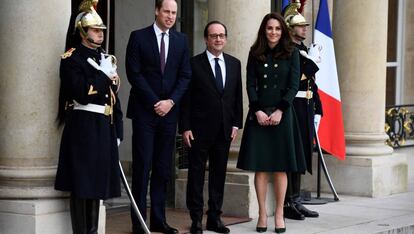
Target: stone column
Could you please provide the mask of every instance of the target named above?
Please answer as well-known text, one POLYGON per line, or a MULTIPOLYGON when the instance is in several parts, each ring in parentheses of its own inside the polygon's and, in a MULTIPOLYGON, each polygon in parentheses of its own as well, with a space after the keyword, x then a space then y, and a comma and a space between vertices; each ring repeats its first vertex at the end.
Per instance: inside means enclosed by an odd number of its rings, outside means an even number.
POLYGON ((70 16, 70 1, 60 1, 48 0, 46 1, 11 1, 3 2, 0 11, 0 55, 0 119, 0 219, 1 233, 70 233, 71 229, 66 200, 56 198, 65 195, 54 190, 54 181, 56 170, 59 142, 59 132, 56 127, 55 122, 57 107, 59 77, 58 75, 60 56, 64 51, 66 32, 70 16))
MULTIPOLYGON (((250 48, 256 38, 261 21, 265 14, 269 13, 271 9, 271 2, 266 0, 257 1, 245 0, 208 0, 208 21, 218 20, 226 25, 228 32, 228 39, 225 52, 241 60, 242 76, 243 83, 244 121, 248 110, 248 100, 245 88, 246 73, 245 75, 248 53, 250 48)), ((235 167, 239 150, 242 135, 242 131, 239 131, 236 143, 232 144, 227 171, 228 170, 224 197, 223 212, 228 215, 257 217, 257 204, 253 181, 254 181, 254 174, 242 172, 235 167)), ((186 175, 186 171, 181 171, 176 182, 176 207, 180 207, 185 208, 186 175)), ((272 214, 273 204, 273 195, 268 196, 269 206, 268 214, 272 214)), ((205 194, 205 201, 207 201, 207 184, 204 188, 205 194)), ((269 193, 273 190, 269 184, 269 193)), ((208 178, 207 172, 205 177, 208 178)))
POLYGON ((327 158, 328 168, 331 172, 333 181, 339 193, 368 196, 379 196, 406 191, 407 187, 407 167, 405 155, 393 155, 393 149, 385 144, 387 137, 384 130, 385 120, 386 57, 387 47, 387 31, 388 1, 384 0, 375 1, 367 1, 350 0, 346 1, 335 1, 333 12, 333 34, 340 87, 345 130, 347 160, 339 162, 331 157, 327 158))

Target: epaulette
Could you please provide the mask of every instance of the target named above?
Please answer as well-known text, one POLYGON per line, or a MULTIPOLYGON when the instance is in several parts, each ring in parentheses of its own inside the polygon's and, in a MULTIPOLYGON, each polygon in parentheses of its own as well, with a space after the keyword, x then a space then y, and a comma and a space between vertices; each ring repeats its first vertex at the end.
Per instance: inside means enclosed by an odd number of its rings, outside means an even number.
POLYGON ((71 48, 63 54, 61 56, 62 59, 65 59, 71 56, 74 51, 77 49, 75 48, 71 48))

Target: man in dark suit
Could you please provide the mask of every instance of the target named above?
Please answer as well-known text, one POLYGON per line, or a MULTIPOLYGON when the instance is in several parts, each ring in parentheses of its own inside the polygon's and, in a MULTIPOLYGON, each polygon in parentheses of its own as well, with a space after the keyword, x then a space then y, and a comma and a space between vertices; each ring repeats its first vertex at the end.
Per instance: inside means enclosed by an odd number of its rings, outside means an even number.
MULTIPOLYGON (((155 8, 156 19, 153 25, 131 33, 126 52, 126 69, 128 80, 132 86, 127 109, 127 117, 132 119, 133 132, 132 141, 132 149, 133 153, 132 162, 132 191, 142 216, 146 220, 146 200, 149 177, 151 169, 150 195, 151 199, 150 222, 150 230, 154 232, 171 233, 178 233, 177 229, 170 227, 166 222, 165 211, 166 189, 170 176, 176 133, 178 114, 178 106, 183 95, 187 89, 191 76, 191 68, 189 62, 189 55, 188 44, 186 36, 170 29, 175 23, 177 11, 177 4, 175 0, 157 0, 155 8)), ((142 233, 139 222, 135 214, 131 212, 134 233, 142 233)))
POLYGON ((241 65, 239 60, 222 52, 226 44, 227 31, 225 25, 216 20, 207 24, 204 31, 204 39, 207 46, 207 50, 191 59, 192 75, 190 86, 184 97, 181 108, 180 127, 185 144, 190 147, 187 192, 187 205, 192 220, 191 233, 202 233, 203 197, 204 178, 207 158, 209 162, 209 196, 207 216, 207 229, 220 233, 226 233, 230 231, 222 222, 220 217, 223 200, 223 196, 229 150, 231 142, 236 139, 238 129, 242 128, 242 94, 241 65))

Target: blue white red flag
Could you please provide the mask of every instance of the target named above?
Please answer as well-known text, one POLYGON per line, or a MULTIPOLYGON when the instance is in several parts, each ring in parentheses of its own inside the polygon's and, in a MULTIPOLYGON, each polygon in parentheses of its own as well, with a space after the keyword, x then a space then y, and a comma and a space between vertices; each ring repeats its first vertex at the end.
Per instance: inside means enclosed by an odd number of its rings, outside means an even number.
POLYGON ((321 120, 318 132, 321 148, 341 160, 345 159, 345 143, 344 130, 340 92, 337 71, 334 48, 327 0, 321 0, 316 22, 314 38, 316 44, 322 45, 321 58, 321 63, 318 64, 320 70, 316 74, 316 82, 319 88, 319 93, 321 100, 324 114, 321 120))

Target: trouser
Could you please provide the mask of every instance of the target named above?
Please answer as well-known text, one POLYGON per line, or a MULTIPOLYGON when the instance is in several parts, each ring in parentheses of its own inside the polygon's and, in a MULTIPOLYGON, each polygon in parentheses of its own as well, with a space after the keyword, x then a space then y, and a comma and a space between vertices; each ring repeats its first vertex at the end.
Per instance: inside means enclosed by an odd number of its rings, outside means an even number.
POLYGON ((206 162, 209 161, 208 190, 209 197, 207 214, 209 219, 217 219, 222 212, 221 210, 223 202, 224 189, 228 157, 231 141, 226 139, 224 136, 224 130, 222 127, 216 138, 205 140, 200 140, 200 137, 194 140, 190 149, 190 153, 188 158, 189 162, 188 177, 186 203, 190 212, 190 216, 193 221, 202 221, 203 207, 204 203, 203 198, 203 192, 205 177, 206 162))
POLYGON ((70 210, 72 225, 72 229, 74 234, 97 234, 98 232, 99 209, 100 203, 100 199, 85 199, 76 197, 72 194, 70 198, 70 210))
POLYGON ((292 173, 287 173, 288 181, 288 185, 285 200, 285 204, 290 203, 300 203, 301 199, 300 193, 301 183, 301 173, 297 173, 291 172, 292 173))

